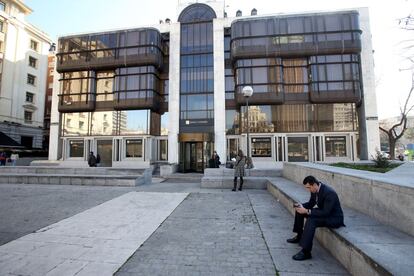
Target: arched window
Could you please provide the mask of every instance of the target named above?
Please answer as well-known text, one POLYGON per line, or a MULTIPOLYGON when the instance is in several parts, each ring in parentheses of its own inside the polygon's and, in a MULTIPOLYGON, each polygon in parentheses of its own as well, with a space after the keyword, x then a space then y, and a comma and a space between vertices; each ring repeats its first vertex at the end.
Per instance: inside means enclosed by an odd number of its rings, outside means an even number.
POLYGON ((216 18, 216 14, 212 8, 205 4, 193 4, 184 9, 181 13, 178 19, 179 22, 182 23, 198 22, 203 21, 210 21, 215 18, 216 18))

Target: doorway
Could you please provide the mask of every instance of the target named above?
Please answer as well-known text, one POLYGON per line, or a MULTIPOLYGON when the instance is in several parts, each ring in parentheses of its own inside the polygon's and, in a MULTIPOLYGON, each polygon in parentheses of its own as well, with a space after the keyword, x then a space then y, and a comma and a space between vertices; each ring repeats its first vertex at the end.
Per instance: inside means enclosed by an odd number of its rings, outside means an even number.
POLYGON ((112 140, 97 140, 97 157, 99 154, 100 158, 100 162, 98 165, 98 166, 103 167, 112 167, 112 140))
POLYGON ((183 142, 185 143, 181 143, 181 154, 180 154, 182 161, 181 159, 182 171, 185 172, 192 172, 203 173, 204 169, 204 159, 203 142, 183 142))

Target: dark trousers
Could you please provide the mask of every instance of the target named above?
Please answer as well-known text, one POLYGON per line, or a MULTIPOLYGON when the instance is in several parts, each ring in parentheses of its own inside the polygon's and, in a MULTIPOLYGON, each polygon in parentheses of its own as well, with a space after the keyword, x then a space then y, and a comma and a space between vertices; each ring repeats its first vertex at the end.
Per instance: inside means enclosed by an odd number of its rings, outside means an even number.
MULTIPOLYGON (((237 187, 237 177, 234 177, 234 189, 238 188, 237 187)), ((243 182, 243 178, 244 177, 240 176, 240 190, 242 188, 243 182)))
POLYGON ((311 252, 313 244, 313 240, 316 228, 320 227, 324 227, 337 228, 343 226, 343 218, 329 217, 331 218, 321 218, 309 217, 305 214, 300 214, 296 212, 295 215, 295 219, 294 223, 293 232, 297 233, 301 237, 299 245, 303 248, 304 251, 311 252), (303 222, 306 217, 306 223, 303 222))

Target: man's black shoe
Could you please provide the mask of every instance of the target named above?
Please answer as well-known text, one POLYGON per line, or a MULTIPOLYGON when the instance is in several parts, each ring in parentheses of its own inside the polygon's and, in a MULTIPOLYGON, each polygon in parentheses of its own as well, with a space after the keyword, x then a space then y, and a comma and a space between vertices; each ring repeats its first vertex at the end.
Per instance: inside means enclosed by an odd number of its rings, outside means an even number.
POLYGON ((311 253, 309 252, 306 253, 302 251, 299 252, 291 258, 293 258, 293 260, 299 261, 308 260, 306 259, 311 259, 312 257, 311 253))
POLYGON ((299 243, 301 238, 301 237, 297 235, 297 236, 294 237, 286 240, 288 241, 286 242, 291 243, 299 243))

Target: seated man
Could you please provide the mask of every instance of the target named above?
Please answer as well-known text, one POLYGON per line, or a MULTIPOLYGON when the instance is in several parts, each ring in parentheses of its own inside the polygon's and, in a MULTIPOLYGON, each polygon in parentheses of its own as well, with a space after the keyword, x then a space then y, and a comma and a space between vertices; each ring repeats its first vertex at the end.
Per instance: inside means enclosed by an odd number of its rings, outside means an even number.
POLYGON ((312 258, 311 252, 315 231, 317 227, 323 227, 338 228, 344 225, 343 213, 338 196, 332 188, 320 182, 314 176, 307 176, 303 181, 304 186, 311 194, 310 201, 303 204, 297 203, 293 204, 296 211, 293 232, 298 234, 294 237, 286 241, 290 243, 299 243, 302 248, 303 249, 291 258, 300 261, 312 258), (306 222, 304 227, 304 219, 307 218, 306 222))

